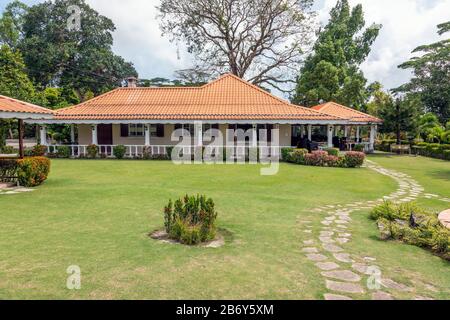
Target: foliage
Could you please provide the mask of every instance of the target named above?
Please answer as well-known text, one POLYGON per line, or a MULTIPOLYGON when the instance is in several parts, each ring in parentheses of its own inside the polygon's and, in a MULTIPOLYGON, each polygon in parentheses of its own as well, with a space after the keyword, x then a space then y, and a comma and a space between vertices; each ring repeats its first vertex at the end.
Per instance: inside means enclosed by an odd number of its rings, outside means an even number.
POLYGON ((358 144, 354 146, 353 150, 357 152, 364 152, 365 149, 365 145, 362 144, 358 144))
POLYGON ((190 245, 194 245, 215 239, 216 233, 216 222, 217 214, 213 200, 210 198, 208 199, 204 196, 190 196, 186 195, 183 199, 179 199, 173 203, 169 200, 169 204, 164 208, 164 218, 166 231, 171 238, 179 241, 184 244, 190 245))
POLYGON ((99 149, 97 145, 92 144, 88 146, 87 147, 86 149, 88 158, 95 159, 98 155, 99 149))
POLYGON ((380 25, 373 25, 364 29, 365 24, 362 4, 351 8, 347 0, 339 0, 331 12, 331 17, 328 23, 320 34, 314 46, 314 53, 308 56, 298 78, 296 92, 292 102, 302 105, 309 106, 319 105, 322 101, 334 101, 361 110, 368 98, 368 93, 366 89, 366 80, 360 67, 370 52, 371 46, 379 34, 380 25))
MULTIPOLYGON (((118 86, 125 77, 137 75, 134 66, 112 52, 113 39, 112 34, 115 29, 113 22, 92 9, 84 0, 58 0, 54 1, 47 1, 28 7, 24 6, 23 10, 17 11, 14 17, 14 27, 8 27, 4 33, 0 27, 0 37, 9 38, 8 42, 14 42, 14 49, 20 50, 23 54, 29 76, 41 87, 57 86, 64 89, 75 90, 79 100, 83 100, 91 92, 99 94, 118 86), (68 28, 67 23, 73 12, 69 12, 68 7, 76 4, 81 10, 81 21, 80 28, 68 28)), ((10 22, 11 10, 7 8, 0 20, 0 25, 10 22)))
POLYGON ((60 158, 70 158, 71 154, 71 150, 69 146, 59 146, 57 149, 57 157, 60 158))
POLYGON ((340 151, 338 148, 327 148, 322 151, 326 151, 328 154, 329 155, 334 156, 338 156, 340 151))
POLYGON ((450 260, 450 231, 439 222, 437 214, 432 213, 418 207, 417 205, 408 203, 398 205, 391 202, 386 202, 381 205, 373 209, 370 215, 371 219, 376 220, 378 223, 383 225, 383 235, 383 239, 388 240, 389 238, 399 240, 412 245, 428 248, 445 259, 450 260))
MULTIPOLYGON (((411 69, 414 75, 410 82, 396 89, 397 92, 418 93, 426 111, 435 113, 438 117, 443 125, 450 119, 450 64, 447 62, 450 61, 450 39, 445 39, 429 45, 421 45, 412 52, 422 54, 413 58, 399 66, 399 68, 406 69, 411 69)), ((442 35, 450 30, 450 21, 438 25, 438 34, 442 35)))
POLYGON ((286 162, 290 162, 290 154, 296 149, 292 148, 282 148, 281 151, 281 160, 286 162))
POLYGON ((347 152, 344 157, 344 162, 346 167, 351 168, 361 167, 364 163, 365 158, 365 154, 362 152, 347 152))
POLYGON ((47 179, 50 169, 51 164, 49 159, 44 157, 31 157, 17 160, 18 168, 18 180, 21 186, 28 187, 34 187, 39 185, 43 183, 47 179))
POLYGON ((47 152, 47 147, 43 145, 37 144, 39 145, 35 145, 32 150, 32 155, 35 157, 40 157, 44 156, 47 152))
POLYGON ((450 160, 450 144, 443 144, 433 143, 419 142, 412 146, 413 154, 429 157, 441 159, 446 160, 450 160))
POLYGON ((307 165, 314 166, 326 166, 327 162, 328 154, 326 151, 313 151, 313 152, 306 155, 305 156, 305 162, 307 165))
POLYGON ((119 145, 114 147, 113 152, 114 156, 118 159, 123 159, 126 154, 126 147, 123 145, 119 145))
POLYGON ((6 158, 7 159, 0 158, 0 182, 12 182, 16 180, 17 176, 17 170, 18 168, 16 159, 12 159, 6 158))
POLYGON ((293 151, 289 153, 287 158, 289 162, 292 162, 298 164, 305 164, 305 158, 308 153, 308 150, 304 149, 293 149, 293 151))
POLYGON ((18 153, 18 150, 14 149, 14 147, 10 146, 5 146, 2 148, 0 148, 0 153, 7 154, 14 154, 18 153))
POLYGON ((399 98, 392 102, 382 106, 379 113, 384 122, 381 129, 382 132, 396 132, 397 144, 400 144, 402 132, 408 132, 412 137, 416 136, 417 128, 417 121, 421 107, 421 103, 417 95, 406 95, 405 97, 399 98))
POLYGON ((230 72, 259 86, 268 85, 285 90, 278 85, 290 80, 290 75, 299 65, 303 46, 308 44, 311 27, 310 11, 313 1, 309 0, 290 0, 282 1, 260 0, 228 0, 220 1, 198 0, 162 0, 158 7, 162 33, 171 36, 172 40, 185 42, 189 52, 195 54, 197 62, 194 69, 212 76, 230 72))

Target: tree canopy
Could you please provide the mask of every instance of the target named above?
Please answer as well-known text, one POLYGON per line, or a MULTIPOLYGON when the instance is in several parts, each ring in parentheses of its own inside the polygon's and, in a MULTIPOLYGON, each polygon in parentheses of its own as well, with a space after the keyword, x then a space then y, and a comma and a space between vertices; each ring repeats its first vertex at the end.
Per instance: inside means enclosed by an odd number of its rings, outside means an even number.
POLYGON ((308 36, 311 30, 310 11, 313 1, 309 0, 162 0, 158 9, 160 14, 162 34, 170 35, 172 40, 185 42, 189 51, 195 55, 196 62, 194 69, 208 74, 212 77, 226 72, 230 72, 259 86, 269 86, 284 90, 283 84, 293 80, 291 75, 298 70, 303 46, 309 43, 308 36))
POLYGON ((38 85, 44 87, 55 86, 73 88, 81 100, 90 91, 97 95, 120 85, 122 80, 129 76, 138 76, 132 64, 124 61, 122 57, 115 55, 112 51, 113 38, 112 33, 115 29, 113 22, 108 18, 101 15, 82 0, 56 0, 41 3, 28 7, 17 1, 9 4, 0 20, 0 41, 22 52, 29 76, 38 85), (79 28, 70 28, 70 20, 73 14, 78 14, 70 8, 80 8, 79 15, 79 28))
POLYGON ((365 29, 365 21, 362 6, 358 5, 351 9, 347 0, 339 0, 336 6, 331 10, 329 22, 319 34, 312 54, 308 56, 297 80, 297 87, 292 102, 306 106, 313 106, 318 104, 322 101, 334 101, 361 110, 367 101, 369 94, 366 87, 367 81, 359 66, 364 62, 371 50, 371 46, 378 36, 381 26, 375 24, 365 29))
MULTIPOLYGON (((450 39, 445 39, 429 45, 418 46, 413 52, 422 55, 416 56, 399 66, 399 68, 412 70, 414 75, 410 82, 396 89, 395 92, 410 92, 419 93, 422 101, 427 111, 435 113, 443 125, 450 119, 450 39)), ((450 31, 450 21, 438 25, 438 34, 442 35, 450 31)))

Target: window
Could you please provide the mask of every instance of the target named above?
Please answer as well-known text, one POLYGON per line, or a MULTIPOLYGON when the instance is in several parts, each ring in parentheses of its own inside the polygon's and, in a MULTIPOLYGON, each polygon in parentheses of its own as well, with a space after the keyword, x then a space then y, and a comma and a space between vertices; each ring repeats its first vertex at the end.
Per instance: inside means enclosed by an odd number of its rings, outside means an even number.
POLYGON ((145 135, 144 130, 144 125, 142 124, 129 124, 129 131, 128 133, 130 137, 140 137, 145 135))
POLYGON ((183 129, 188 131, 190 133, 191 137, 194 137, 194 124, 176 124, 175 126, 175 130, 179 129, 183 129))

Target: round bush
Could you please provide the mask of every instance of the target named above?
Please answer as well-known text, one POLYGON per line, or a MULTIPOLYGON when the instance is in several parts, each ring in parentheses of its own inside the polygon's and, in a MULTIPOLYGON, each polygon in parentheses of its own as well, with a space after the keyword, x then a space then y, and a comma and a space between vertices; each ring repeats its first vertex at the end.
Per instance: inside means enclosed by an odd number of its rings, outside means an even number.
POLYGON ((188 245, 194 245, 215 239, 216 233, 216 224, 217 214, 213 200, 204 196, 190 196, 186 195, 185 197, 174 202, 174 203, 170 200, 168 204, 164 209, 165 228, 169 237, 182 243, 188 245))
POLYGON ((352 168, 361 167, 364 163, 365 158, 365 154, 361 152, 347 152, 344 159, 344 164, 345 162, 346 167, 352 168))
POLYGON ((71 151, 70 147, 66 146, 59 146, 57 150, 57 154, 58 158, 69 158, 71 153, 71 151))
POLYGON ((95 159, 97 157, 98 153, 98 146, 92 144, 87 147, 87 156, 92 159, 95 159))
POLYGON ((37 144, 39 145, 34 146, 32 151, 32 155, 35 157, 40 157, 44 156, 47 152, 47 147, 42 145, 37 144))
POLYGON ((113 152, 114 156, 118 159, 123 159, 126 153, 126 147, 123 145, 119 145, 115 147, 114 146, 113 152))

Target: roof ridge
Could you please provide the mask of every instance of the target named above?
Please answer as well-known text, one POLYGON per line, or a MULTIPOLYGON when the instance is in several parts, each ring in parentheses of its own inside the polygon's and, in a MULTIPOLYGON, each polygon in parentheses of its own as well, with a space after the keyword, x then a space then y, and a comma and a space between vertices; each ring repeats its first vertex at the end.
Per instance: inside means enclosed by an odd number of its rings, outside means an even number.
POLYGON ((320 109, 318 111, 325 107, 325 108, 330 105, 335 105, 342 108, 356 113, 363 117, 367 117, 375 119, 381 121, 381 119, 377 117, 367 113, 365 113, 356 109, 343 105, 334 101, 331 101, 311 107, 320 109))

